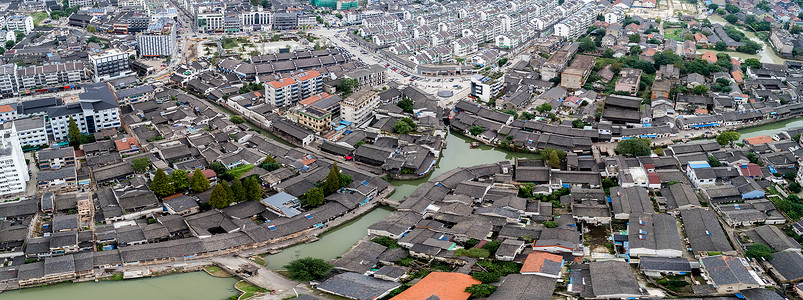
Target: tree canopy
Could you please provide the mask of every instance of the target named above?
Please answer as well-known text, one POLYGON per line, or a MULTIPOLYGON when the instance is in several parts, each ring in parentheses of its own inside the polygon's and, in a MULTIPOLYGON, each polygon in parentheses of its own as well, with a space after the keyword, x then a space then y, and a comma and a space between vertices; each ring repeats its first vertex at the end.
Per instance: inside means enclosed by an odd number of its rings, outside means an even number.
POLYGON ((192 177, 190 181, 190 187, 192 191, 196 193, 200 193, 206 190, 210 187, 210 181, 203 173, 200 169, 195 169, 192 177))
POLYGON ((303 199, 301 199, 304 206, 311 207, 317 207, 325 203, 325 199, 323 190, 317 187, 313 187, 306 193, 304 195, 303 199))
POLYGON ((762 258, 766 260, 772 260, 772 253, 774 253, 773 249, 766 245, 761 243, 754 243, 747 248, 749 249, 745 252, 745 256, 756 259, 760 259, 762 258))
POLYGON ((733 131, 727 131, 718 135, 716 138, 717 143, 723 146, 729 145, 734 142, 739 140, 741 134, 737 132, 733 131))
POLYGON ((175 192, 175 188, 167 174, 160 168, 156 172, 154 178, 151 183, 150 188, 158 197, 164 197, 172 194, 175 192))
POLYGON ((337 162, 333 162, 333 164, 328 175, 327 176, 324 183, 323 190, 324 194, 327 195, 331 194, 335 192, 341 188, 341 178, 339 169, 337 165, 337 162))
POLYGON ((180 169, 176 169, 170 176, 171 181, 173 186, 176 191, 183 191, 188 189, 190 185, 189 176, 187 171, 180 169))
POLYGON ((209 200, 209 204, 214 207, 220 209, 227 207, 231 204, 230 196, 225 186, 225 182, 220 182, 222 183, 216 185, 211 194, 209 200))
POLYGON ((245 189, 246 196, 246 200, 258 201, 262 199, 263 193, 262 187, 258 179, 254 176, 249 176, 243 181, 243 185, 245 189))
POLYGON ((132 167, 135 171, 140 172, 140 173, 145 172, 150 165, 150 161, 149 158, 145 157, 138 157, 140 158, 136 158, 131 161, 132 167))
POLYGON ((235 202, 242 202, 247 200, 247 196, 245 188, 240 180, 236 178, 234 178, 231 182, 230 189, 231 187, 232 192, 232 196, 235 202))
POLYGON ((649 139, 632 138, 625 140, 618 142, 618 143, 615 149, 616 152, 623 155, 634 156, 646 156, 651 154, 650 146, 651 142, 649 139))
POLYGON ((410 132, 414 132, 417 128, 417 124, 410 118, 405 117, 396 122, 393 126, 394 133, 395 132, 401 134, 406 134, 410 132))
POLYGON ((333 266, 322 259, 316 258, 307 257, 295 260, 284 266, 288 273, 290 278, 297 281, 306 281, 319 280, 324 278, 333 270, 333 266))

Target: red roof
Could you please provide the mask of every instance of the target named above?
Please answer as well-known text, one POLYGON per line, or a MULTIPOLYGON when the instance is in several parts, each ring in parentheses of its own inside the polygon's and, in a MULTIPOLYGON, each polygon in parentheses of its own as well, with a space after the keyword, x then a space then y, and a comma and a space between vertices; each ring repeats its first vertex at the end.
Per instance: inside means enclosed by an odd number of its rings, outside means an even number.
POLYGON ((296 81, 292 78, 285 78, 275 81, 268 82, 272 87, 276 89, 291 85, 296 83, 296 81))
POLYGON ((658 173, 654 172, 651 172, 647 174, 649 182, 649 184, 660 184, 661 182, 658 173))
POLYGON ((322 92, 309 97, 300 101, 301 105, 307 106, 312 104, 322 99, 326 98, 330 96, 327 92, 322 92))
POLYGON ((711 63, 716 63, 717 61, 716 53, 715 55, 714 53, 709 51, 702 54, 702 59, 707 61, 711 63))
POLYGON ((140 149, 139 144, 136 138, 134 137, 127 137, 129 138, 118 139, 120 140, 115 140, 115 144, 118 152, 123 151, 125 151, 133 149, 140 149))
POLYGON ((556 262, 561 263, 563 262, 563 257, 559 255, 538 251, 534 251, 529 254, 526 259, 520 271, 522 274, 527 273, 536 273, 540 271, 545 261, 547 260, 556 262))
POLYGON ((759 165, 752 163, 746 163, 748 164, 743 164, 739 166, 739 171, 742 176, 762 176, 763 174, 759 165))
POLYGON ((743 81, 743 75, 741 71, 739 70, 735 70, 737 71, 733 71, 731 74, 736 82, 739 83, 743 81))
POLYGON ((216 177, 216 173, 213 170, 209 169, 205 169, 201 172, 203 173, 205 177, 209 178, 213 178, 216 177))
POLYGON ((320 76, 320 73, 317 71, 309 71, 304 73, 298 74, 295 76, 297 80, 304 81, 320 76))
POLYGON ((14 108, 9 105, 0 105, 0 113, 5 113, 9 112, 14 111, 14 108))
POLYGON ((644 170, 648 170, 655 169, 655 165, 651 163, 646 163, 642 166, 646 169, 644 170))
POLYGON ((765 135, 753 137, 748 138, 744 138, 745 143, 747 143, 751 145, 757 145, 769 143, 774 142, 774 141, 770 136, 766 135, 765 135))
POLYGON ((390 299, 397 300, 421 300, 428 299, 451 300, 465 300, 470 297, 470 293, 464 291, 466 288, 474 284, 480 284, 481 282, 473 278, 469 275, 460 273, 442 272, 432 272, 412 286, 403 292, 390 299))

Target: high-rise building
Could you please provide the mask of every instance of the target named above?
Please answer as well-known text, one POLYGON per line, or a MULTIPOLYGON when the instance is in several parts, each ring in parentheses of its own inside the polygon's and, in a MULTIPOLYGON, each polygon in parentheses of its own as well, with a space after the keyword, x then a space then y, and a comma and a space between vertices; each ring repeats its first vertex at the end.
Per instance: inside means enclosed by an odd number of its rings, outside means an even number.
POLYGON ((323 91, 323 78, 318 71, 310 71, 296 74, 290 77, 268 82, 265 86, 266 101, 275 106, 280 107, 294 104, 301 100, 323 91))
POLYGON ((4 122, 0 127, 0 175, 0 196, 8 196, 21 194, 26 191, 26 184, 30 179, 28 170, 18 136, 13 122, 4 122))
POLYGON ((6 26, 8 30, 13 31, 21 31, 27 35, 32 31, 34 27, 33 18, 30 16, 15 15, 17 16, 11 16, 6 19, 6 26))
POLYGON ((174 24, 164 22, 162 19, 156 22, 153 22, 147 31, 140 33, 137 37, 137 42, 139 50, 139 54, 142 56, 154 57, 155 56, 170 56, 176 54, 176 29, 174 24))
POLYGON ((53 136, 56 141, 66 140, 68 136, 69 120, 71 116, 74 120, 82 133, 91 134, 107 128, 117 128, 121 125, 118 105, 114 95, 109 86, 105 83, 97 83, 84 86, 84 91, 78 95, 80 101, 49 108, 47 110, 47 116, 49 121, 53 136))
POLYGON ((369 88, 364 88, 354 93, 345 99, 340 104, 340 112, 342 120, 354 123, 358 125, 362 124, 370 120, 373 115, 373 111, 379 106, 380 102, 379 93, 369 88))
POLYGON ((97 82, 106 81, 114 78, 125 77, 135 73, 130 69, 129 58, 132 53, 122 51, 118 49, 109 49, 96 54, 90 54, 89 57, 90 70, 94 81, 97 82))

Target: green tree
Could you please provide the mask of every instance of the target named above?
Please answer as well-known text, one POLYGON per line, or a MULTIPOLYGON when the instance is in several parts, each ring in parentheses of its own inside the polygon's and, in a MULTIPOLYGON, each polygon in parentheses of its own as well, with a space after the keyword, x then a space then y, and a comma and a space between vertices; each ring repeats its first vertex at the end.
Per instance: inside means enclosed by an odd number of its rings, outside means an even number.
POLYGON ((737 6, 730 3, 728 3, 727 5, 726 3, 725 10, 728 12, 732 14, 738 13, 741 10, 737 6))
POLYGON ((215 172, 216 175, 220 176, 226 173, 227 169, 221 162, 217 162, 217 161, 209 165, 209 169, 210 169, 215 172))
POLYGON ((641 38, 641 37, 638 33, 634 33, 628 36, 629 43, 636 43, 640 42, 641 38))
POLYGON ((167 174, 160 168, 156 171, 154 178, 151 183, 150 188, 156 195, 160 197, 164 197, 172 194, 176 191, 170 180, 167 174))
POLYGON ((138 157, 140 158, 136 158, 131 161, 132 167, 135 171, 140 172, 140 173, 145 172, 150 165, 150 161, 149 158, 145 157, 138 157))
POLYGON ((216 185, 211 194, 209 200, 209 205, 216 208, 221 209, 229 206, 231 202, 229 200, 229 196, 227 191, 225 187, 224 188, 225 183, 221 182, 220 184, 216 185))
POLYGON ((635 156, 646 156, 651 154, 650 145, 650 141, 645 139, 633 138, 625 140, 618 142, 618 143, 615 149, 617 153, 624 155, 635 156))
POLYGON ((629 48, 630 55, 637 55, 641 54, 642 50, 640 46, 638 45, 634 45, 629 48))
POLYGON ((695 86, 693 90, 695 94, 702 95, 707 93, 708 92, 708 88, 704 85, 700 84, 700 85, 695 86))
POLYGON ((235 202, 242 202, 248 200, 245 188, 240 180, 236 178, 234 178, 231 182, 231 183, 230 187, 232 191, 232 195, 235 202))
POLYGON ((738 17, 732 14, 728 14, 730 15, 726 15, 724 18, 728 23, 735 24, 737 21, 738 23, 738 17))
POLYGON ((711 155, 709 155, 708 158, 708 162, 711 167, 718 167, 722 166, 722 164, 715 156, 711 155))
POLYGON ((313 187, 306 193, 304 195, 302 202, 303 205, 309 207, 317 207, 325 203, 325 198, 323 190, 317 187, 313 187))
POLYGON ((189 176, 187 171, 180 169, 176 169, 170 176, 171 181, 176 191, 183 191, 188 189, 190 185, 189 176))
POLYGON ((13 48, 15 44, 15 41, 11 40, 9 40, 5 42, 5 49, 9 49, 9 50, 13 48))
POLYGON ((716 137, 716 140, 721 146, 725 146, 730 145, 734 142, 739 140, 741 134, 737 132, 733 131, 727 131, 720 134, 716 137))
POLYGON ((355 88, 356 88, 360 85, 356 79, 348 78, 343 78, 340 82, 336 87, 337 91, 340 91, 345 96, 347 96, 351 94, 355 88))
POLYGON ((250 176, 245 179, 243 183, 245 190, 247 200, 257 201, 262 199, 263 193, 262 187, 258 180, 255 176, 250 176))
POLYGON ((487 250, 492 254, 494 254, 498 249, 501 246, 502 242, 498 240, 493 240, 495 241, 490 241, 484 244, 482 248, 483 249, 487 250))
POLYGON ((472 286, 466 287, 464 291, 470 293, 472 297, 477 298, 485 298, 489 296, 494 293, 497 289, 497 287, 493 285, 489 284, 473 284, 472 286))
POLYGON ((602 57, 605 58, 613 58, 613 56, 615 53, 615 51, 614 50, 610 48, 606 48, 603 52, 602 57))
POLYGON ((91 25, 87 25, 86 27, 86 31, 89 33, 97 33, 97 28, 95 26, 91 25))
POLYGON ((801 185, 796 182, 791 182, 788 187, 791 192, 796 193, 800 193, 802 190, 803 192, 803 187, 801 187, 801 185))
POLYGON ((77 148, 77 147, 80 143, 82 133, 81 132, 76 122, 72 116, 70 116, 68 122, 68 137, 70 144, 77 148))
POLYGON ((245 122, 245 121, 242 117, 235 115, 234 115, 230 117, 230 121, 235 124, 241 124, 245 122))
POLYGON ((748 251, 745 252, 745 256, 750 258, 759 259, 771 260, 772 258, 773 249, 766 245, 761 243, 754 243, 748 247, 748 251))
POLYGON ((508 58, 506 57, 502 57, 504 58, 499 59, 497 62, 498 67, 502 67, 503 66, 508 62, 508 58))
POLYGON ((307 257, 295 260, 284 266, 288 273, 290 278, 297 281, 306 281, 319 280, 325 278, 333 270, 333 266, 322 259, 316 258, 307 257))
POLYGON ((499 282, 501 275, 500 273, 494 272, 475 272, 471 274, 472 278, 473 278, 482 282, 483 283, 487 284, 499 282))
POLYGON ((548 112, 552 110, 553 109, 551 105, 547 103, 543 103, 545 104, 539 105, 540 106, 536 107, 536 111, 537 111, 540 113, 548 112))
POLYGON ((395 133, 402 134, 406 134, 413 131, 413 129, 408 123, 403 121, 404 120, 398 120, 393 126, 393 130, 395 133))
POLYGON ((226 191, 227 201, 228 204, 226 205, 233 203, 235 199, 233 194, 233 190, 231 189, 230 185, 225 182, 222 182, 218 185, 221 185, 224 190, 226 191))
POLYGON ((723 41, 718 41, 715 45, 715 50, 719 51, 723 51, 727 50, 727 44, 723 41))
POLYGON ((546 228, 554 228, 558 227, 559 224, 555 221, 544 221, 543 224, 546 228))
POLYGON ((561 162, 558 156, 557 152, 553 151, 549 153, 548 161, 549 165, 553 168, 560 168, 561 164, 561 162))
POLYGON ((203 174, 202 170, 196 168, 190 181, 190 186, 192 191, 196 193, 200 193, 207 190, 210 186, 210 182, 208 178, 203 174))
POLYGON ((579 45, 579 49, 584 52, 591 52, 596 51, 597 47, 596 43, 589 37, 583 37, 579 39, 578 38, 579 45))
POLYGON ((761 66, 761 64, 759 60, 755 58, 749 58, 744 61, 744 64, 750 67, 755 68, 760 68, 761 66))
POLYGON ((414 103, 412 99, 405 97, 397 103, 397 106, 401 108, 404 112, 409 113, 413 113, 414 103))
POLYGON ((324 194, 328 195, 333 193, 340 189, 342 184, 341 179, 340 172, 336 162, 334 162, 330 169, 330 171, 325 180, 323 191, 324 191, 324 194))
POLYGON ((470 134, 476 136, 484 132, 485 130, 485 128, 481 126, 477 125, 473 125, 469 130, 470 134))

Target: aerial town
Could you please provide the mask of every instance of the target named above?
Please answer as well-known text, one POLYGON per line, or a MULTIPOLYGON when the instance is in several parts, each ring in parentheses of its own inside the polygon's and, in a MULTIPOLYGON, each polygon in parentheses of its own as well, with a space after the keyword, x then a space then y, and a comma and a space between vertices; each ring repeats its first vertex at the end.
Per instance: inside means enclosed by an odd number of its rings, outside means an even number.
POLYGON ((0 155, 0 299, 393 299, 397 300, 538 299, 803 299, 803 1, 775 0, 367 0, 169 0, 0 0, 0 155))

